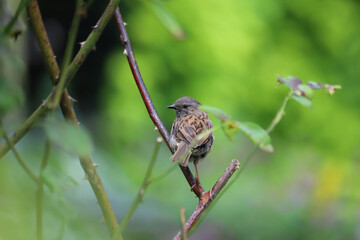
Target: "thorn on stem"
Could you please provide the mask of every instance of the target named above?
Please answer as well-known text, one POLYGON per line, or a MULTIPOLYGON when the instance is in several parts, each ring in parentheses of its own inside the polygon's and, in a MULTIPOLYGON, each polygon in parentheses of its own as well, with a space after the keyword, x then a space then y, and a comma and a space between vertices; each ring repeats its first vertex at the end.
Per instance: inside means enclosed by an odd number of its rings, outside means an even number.
POLYGON ((126 49, 124 49, 123 54, 127 56, 128 56, 128 53, 126 49))
POLYGON ((68 94, 68 98, 72 103, 77 102, 78 102, 78 101, 69 95, 68 94))
POLYGON ((98 24, 95 25, 90 28, 94 29, 97 29, 98 28, 98 24))
POLYGON ((123 22, 124 26, 125 26, 129 25, 125 22, 123 22))
POLYGON ((157 143, 161 143, 163 140, 163 138, 161 137, 157 137, 156 141, 157 143))
POLYGON ((93 163, 93 165, 96 169, 99 165, 99 164, 93 163))
POLYGON ((86 41, 82 41, 84 42, 79 42, 81 48, 82 46, 83 48, 83 44, 84 45, 86 41))

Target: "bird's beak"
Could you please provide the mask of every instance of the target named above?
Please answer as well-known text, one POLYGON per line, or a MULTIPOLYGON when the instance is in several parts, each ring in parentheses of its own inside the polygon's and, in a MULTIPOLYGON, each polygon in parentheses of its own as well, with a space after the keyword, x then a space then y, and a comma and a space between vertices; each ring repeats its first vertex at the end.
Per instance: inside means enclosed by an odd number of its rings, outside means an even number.
POLYGON ((173 109, 177 109, 177 106, 176 108, 175 104, 171 105, 170 105, 165 108, 173 109))

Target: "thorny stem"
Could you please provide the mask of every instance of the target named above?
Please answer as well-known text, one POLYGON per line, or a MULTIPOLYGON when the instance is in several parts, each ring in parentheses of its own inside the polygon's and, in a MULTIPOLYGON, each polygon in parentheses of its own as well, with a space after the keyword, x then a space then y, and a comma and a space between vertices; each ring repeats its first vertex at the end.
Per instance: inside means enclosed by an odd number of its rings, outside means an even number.
MULTIPOLYGON (((124 47, 124 53, 126 56, 128 61, 136 83, 142 98, 150 117, 160 133, 171 152, 173 152, 169 144, 169 134, 166 128, 162 122, 153 104, 139 70, 130 41, 125 28, 125 24, 122 18, 119 8, 116 8, 115 12, 114 17, 116 21, 121 40, 124 47)), ((188 167, 179 166, 193 191, 197 196, 200 199, 204 191, 203 187, 195 181, 195 179, 188 167)))
MULTIPOLYGON (((93 50, 95 45, 112 16, 113 16, 115 9, 119 5, 120 0, 110 0, 106 8, 101 17, 93 28, 87 39, 83 43, 80 49, 74 58, 74 59, 63 74, 64 74, 64 78, 62 83, 54 89, 54 96, 57 96, 59 93, 56 92, 62 92, 73 78, 88 55, 93 50)), ((54 101, 49 104, 49 108, 55 108, 58 102, 54 101)))
MULTIPOLYGON (((41 16, 40 10, 36 0, 33 0, 27 9, 29 16, 42 51, 44 60, 49 70, 53 85, 57 84, 59 73, 59 68, 52 50, 41 16)), ((111 235, 113 235, 118 225, 117 221, 104 187, 93 163, 90 157, 80 158, 80 162, 88 178, 90 184, 94 192, 104 216, 105 221, 111 235)), ((67 79, 73 77, 97 41, 105 26, 112 16, 112 12, 118 4, 118 0, 114 1, 111 1, 97 24, 97 28, 93 29, 87 40, 70 65, 67 72, 67 79)), ((79 125, 72 105, 72 101, 65 90, 62 97, 60 105, 63 114, 65 118, 71 120, 75 125, 79 125)), ((14 136, 14 142, 17 142, 30 128, 40 117, 40 114, 33 113, 32 117, 33 121, 22 132, 23 133, 21 137, 17 138, 17 135, 14 136)), ((49 110, 45 107, 52 95, 51 93, 38 111, 42 110, 43 113, 49 110)), ((58 90, 62 92, 64 89, 58 90)), ((0 158, 2 152, 0 150, 0 158)))
POLYGON ((39 180, 37 185, 36 200, 36 218, 37 238, 38 240, 42 240, 43 239, 42 228, 43 205, 43 201, 44 185, 42 179, 42 175, 43 171, 46 167, 49 161, 50 149, 51 146, 49 141, 47 140, 45 144, 45 149, 43 159, 41 164, 39 176, 39 180))
POLYGON ((159 150, 162 140, 162 138, 158 137, 157 141, 156 139, 156 144, 154 148, 152 156, 143 181, 139 191, 129 210, 119 225, 119 227, 116 231, 116 232, 112 238, 112 240, 115 240, 119 238, 130 219, 135 211, 137 207, 141 202, 143 198, 143 196, 147 188, 150 183, 149 180, 156 162, 159 150))
POLYGON ((40 182, 39 181, 38 177, 36 176, 30 168, 25 162, 20 155, 14 146, 11 142, 6 133, 2 125, 2 123, 0 123, 0 136, 3 136, 5 140, 6 144, 8 144, 13 152, 15 156, 15 157, 19 163, 32 180, 36 183, 40 182))

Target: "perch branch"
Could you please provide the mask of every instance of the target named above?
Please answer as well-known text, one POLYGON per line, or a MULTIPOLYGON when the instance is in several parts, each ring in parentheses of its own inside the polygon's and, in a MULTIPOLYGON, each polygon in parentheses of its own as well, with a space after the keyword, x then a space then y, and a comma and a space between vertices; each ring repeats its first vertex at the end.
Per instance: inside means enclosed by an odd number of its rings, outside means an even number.
MULTIPOLYGON (((224 187, 230 178, 238 168, 239 168, 240 164, 238 160, 235 159, 231 161, 231 162, 224 172, 209 192, 206 192, 202 197, 197 207, 186 222, 184 227, 185 232, 188 233, 196 224, 202 215, 218 195, 220 192, 224 187)), ((177 235, 174 238, 174 240, 180 240, 181 238, 181 231, 179 231, 177 235)))
MULTIPOLYGON (((114 16, 120 36, 124 49, 124 53, 127 57, 127 59, 136 83, 142 98, 150 117, 160 133, 171 152, 173 152, 169 144, 169 134, 166 128, 162 122, 153 104, 144 82, 140 73, 128 35, 126 31, 125 26, 119 8, 116 8, 114 16)), ((200 199, 204 192, 203 187, 199 184, 197 184, 193 175, 188 167, 184 167, 179 165, 186 179, 196 196, 200 199)))

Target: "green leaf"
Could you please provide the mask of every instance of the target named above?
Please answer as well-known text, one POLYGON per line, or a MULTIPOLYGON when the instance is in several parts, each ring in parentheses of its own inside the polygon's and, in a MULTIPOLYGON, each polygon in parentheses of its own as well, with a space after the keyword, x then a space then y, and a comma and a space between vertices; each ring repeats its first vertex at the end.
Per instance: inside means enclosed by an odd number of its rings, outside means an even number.
POLYGON ((54 118, 50 118, 46 120, 44 126, 45 132, 49 140, 56 146, 60 148, 66 152, 82 157, 86 157, 86 156, 90 155, 92 148, 92 142, 89 134, 84 128, 78 127, 71 123, 63 120, 61 121, 54 118))
POLYGON ((274 150, 273 146, 271 144, 271 139, 267 132, 257 124, 251 122, 247 122, 243 123, 244 122, 238 122, 238 124, 237 124, 241 131, 243 131, 246 136, 254 143, 259 145, 259 148, 267 152, 273 152, 274 150))
POLYGON ((41 174, 41 178, 46 185, 47 186, 48 186, 50 191, 53 192, 60 192, 65 189, 72 187, 77 186, 77 182, 70 176, 63 172, 57 169, 49 166, 43 170, 41 174))
POLYGON ((230 141, 232 141, 235 134, 239 131, 239 127, 237 122, 231 119, 228 120, 222 123, 222 127, 223 129, 225 134, 230 141))
POLYGON ((218 108, 210 106, 202 105, 198 107, 201 110, 211 114, 222 121, 223 122, 228 121, 226 120, 230 119, 230 115, 225 112, 222 110, 218 108))
POLYGON ((164 5, 164 4, 158 1, 149 1, 150 4, 158 17, 161 21, 164 26, 176 39, 183 40, 186 36, 186 35, 183 29, 172 14, 167 9, 164 5))
POLYGON ((306 107, 311 108, 312 104, 312 101, 306 97, 297 95, 296 94, 292 94, 291 97, 292 98, 298 102, 299 103, 306 107))

